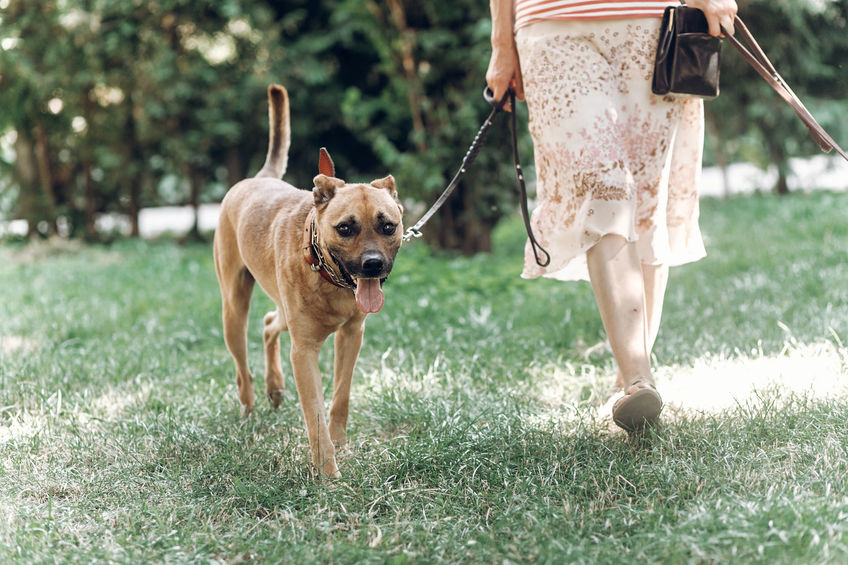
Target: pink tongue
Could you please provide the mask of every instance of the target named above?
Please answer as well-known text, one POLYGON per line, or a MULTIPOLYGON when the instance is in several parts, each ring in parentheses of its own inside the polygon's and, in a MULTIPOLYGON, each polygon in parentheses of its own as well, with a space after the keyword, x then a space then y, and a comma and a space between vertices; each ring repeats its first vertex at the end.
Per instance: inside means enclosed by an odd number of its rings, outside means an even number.
POLYGON ((384 295, 381 289, 379 279, 375 278, 370 278, 366 279, 357 279, 357 285, 355 295, 357 304, 360 310, 365 313, 375 313, 380 311, 384 303, 384 295))

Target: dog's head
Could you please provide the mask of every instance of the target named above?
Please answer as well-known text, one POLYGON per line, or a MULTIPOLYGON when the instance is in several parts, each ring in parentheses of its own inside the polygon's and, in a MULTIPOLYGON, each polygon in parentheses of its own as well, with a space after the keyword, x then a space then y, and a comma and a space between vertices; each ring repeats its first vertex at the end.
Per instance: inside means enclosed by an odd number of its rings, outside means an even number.
MULTIPOLYGON (((391 271, 396 254, 401 245, 403 229, 402 222, 403 208, 398 198, 394 179, 391 175, 366 183, 349 184, 342 180, 323 172, 314 178, 313 194, 316 211, 316 223, 322 246, 342 273, 356 284, 356 301, 360 310, 367 313, 380 311, 384 302, 381 285, 391 271)), ((320 170, 334 172, 331 166, 321 165, 320 170)))

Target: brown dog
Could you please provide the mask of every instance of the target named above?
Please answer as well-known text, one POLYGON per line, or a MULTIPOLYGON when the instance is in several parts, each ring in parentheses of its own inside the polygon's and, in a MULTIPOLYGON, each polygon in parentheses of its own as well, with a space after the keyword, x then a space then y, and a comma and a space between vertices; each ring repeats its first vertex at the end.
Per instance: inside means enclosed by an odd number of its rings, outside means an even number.
POLYGON ((366 315, 380 310, 384 302, 381 285, 390 272, 402 238, 402 211, 392 175, 366 184, 348 184, 334 176, 334 166, 323 147, 312 191, 300 190, 280 180, 286 168, 290 136, 288 95, 282 86, 269 86, 270 144, 265 164, 256 177, 236 183, 223 199, 219 224, 214 237, 214 259, 222 295, 224 339, 235 362, 239 398, 246 416, 254 407, 253 379, 247 364, 246 330, 251 294, 256 281, 276 304, 276 310, 264 316, 264 346, 266 361, 265 389, 274 408, 280 406, 284 388, 279 349, 279 332, 289 330, 291 339, 291 364, 307 430, 314 466, 326 475, 339 477, 334 445, 345 442, 352 372, 360 350, 366 315), (332 332, 336 332, 333 398, 327 426, 318 358, 322 344, 332 332))

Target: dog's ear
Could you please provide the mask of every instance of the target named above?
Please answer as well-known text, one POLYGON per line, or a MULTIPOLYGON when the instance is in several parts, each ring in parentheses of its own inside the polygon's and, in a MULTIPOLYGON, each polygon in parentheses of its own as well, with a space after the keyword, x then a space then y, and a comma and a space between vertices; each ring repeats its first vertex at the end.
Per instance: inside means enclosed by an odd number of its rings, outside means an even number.
POLYGON ((344 186, 344 181, 340 179, 322 174, 318 174, 313 180, 314 186, 313 191, 314 203, 316 207, 327 203, 334 196, 336 188, 344 186))
POLYGON ((401 213, 403 213, 403 207, 400 201, 396 189, 395 180, 391 174, 383 178, 371 181, 371 186, 387 190, 395 201, 400 209, 401 213))
POLYGON ((327 150, 325 147, 321 147, 319 151, 319 163, 318 170, 319 174, 325 175, 329 177, 335 177, 335 170, 334 163, 327 150))

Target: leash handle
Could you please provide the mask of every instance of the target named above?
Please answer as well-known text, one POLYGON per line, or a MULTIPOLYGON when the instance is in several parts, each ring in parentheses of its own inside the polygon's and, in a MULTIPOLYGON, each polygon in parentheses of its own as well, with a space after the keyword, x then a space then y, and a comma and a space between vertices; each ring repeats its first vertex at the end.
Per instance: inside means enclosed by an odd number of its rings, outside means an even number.
POLYGON ((494 97, 494 93, 487 85, 483 91, 483 96, 485 100, 497 110, 503 110, 504 105, 510 98, 510 93, 513 92, 511 88, 507 89, 504 95, 500 101, 497 101, 494 97))
MULTIPOLYGON (((507 94, 509 97, 512 110, 510 122, 509 122, 512 141, 514 164, 518 183, 522 216, 529 241, 533 250, 535 262, 541 267, 546 267, 550 264, 551 256, 538 242, 532 230, 528 205, 528 199, 524 177, 519 158, 518 147, 515 105, 515 94, 513 90, 509 89, 507 94)), ((504 101, 502 99, 501 107, 504 101)))
POLYGON ((484 90, 484 99, 497 109, 502 110, 508 99, 512 110, 509 125, 512 142, 514 164, 518 183, 522 216, 528 238, 534 253, 534 259, 539 266, 546 267, 550 264, 550 255, 539 243, 532 230, 528 205, 528 199, 523 172, 520 162, 518 150, 517 131, 515 109, 515 92, 510 87, 499 102, 495 99, 493 91, 487 86, 484 90))

